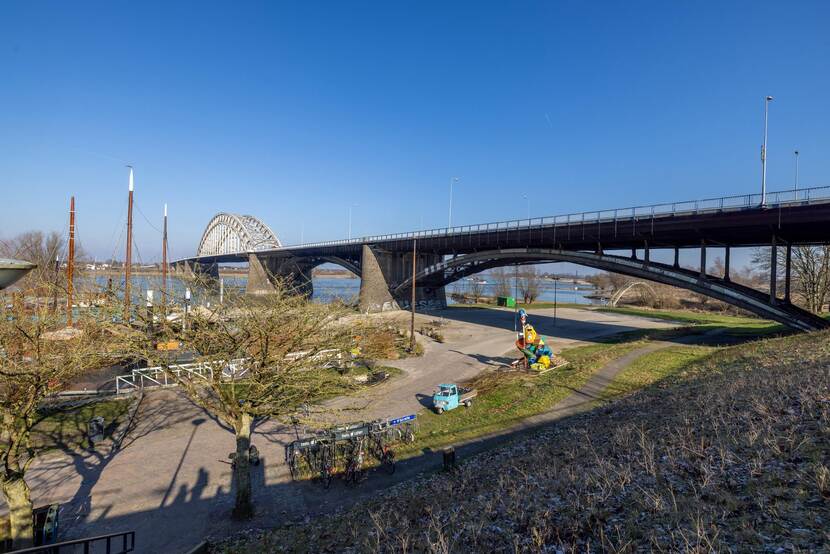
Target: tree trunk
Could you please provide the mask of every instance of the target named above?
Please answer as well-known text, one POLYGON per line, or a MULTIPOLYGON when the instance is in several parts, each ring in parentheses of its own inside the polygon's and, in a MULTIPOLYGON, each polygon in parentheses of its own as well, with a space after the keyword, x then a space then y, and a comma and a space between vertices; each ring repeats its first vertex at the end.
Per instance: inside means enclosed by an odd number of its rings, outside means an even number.
POLYGON ((236 451, 234 473, 236 488, 235 506, 233 512, 234 519, 249 519, 253 514, 253 510, 251 498, 251 483, 249 454, 252 418, 250 414, 242 413, 235 428, 236 438, 236 451))
POLYGON ((30 496, 30 490, 28 485, 21 474, 15 474, 2 482, 3 495, 9 509, 10 531, 14 549, 20 549, 33 546, 33 506, 30 496))

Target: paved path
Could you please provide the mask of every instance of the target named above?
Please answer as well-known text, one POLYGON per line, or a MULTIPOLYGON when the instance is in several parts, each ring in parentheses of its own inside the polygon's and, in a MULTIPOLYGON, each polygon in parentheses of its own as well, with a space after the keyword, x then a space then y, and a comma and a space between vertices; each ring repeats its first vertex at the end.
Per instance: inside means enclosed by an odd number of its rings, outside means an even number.
MULTIPOLYGON (((438 464, 440 456, 427 454, 402 462, 393 476, 376 475, 357 489, 346 489, 338 480, 327 493, 314 483, 291 483, 283 462, 283 445, 293 438, 292 430, 271 421, 257 427, 254 438, 265 463, 257 467, 253 479, 257 514, 254 520, 241 526, 227 520, 232 504, 230 467, 226 459, 234 444, 231 433, 173 389, 150 392, 139 407, 136 423, 120 450, 104 446, 93 452, 56 454, 37 461, 28 475, 36 505, 61 502, 62 539, 128 530, 137 531, 137 552, 183 552, 207 535, 219 536, 247 526, 271 527, 283 521, 310 517, 346 505, 438 464)), ((502 364, 514 339, 512 311, 453 309, 442 312, 448 319, 445 344, 427 342, 425 356, 393 362, 404 371, 403 376, 372 390, 366 398, 344 398, 335 402, 345 420, 398 416, 420 409, 423 395, 429 395, 437 383, 471 378, 488 365, 502 364)), ((557 351, 569 345, 636 328, 665 328, 668 323, 608 313, 560 308, 555 327, 550 309, 532 314, 533 323, 550 341, 557 351)), ((493 437, 459 449, 462 455, 491 445, 493 437)), ((592 378, 585 387, 599 385, 592 378)), ((568 409, 554 417, 567 416, 568 409)))

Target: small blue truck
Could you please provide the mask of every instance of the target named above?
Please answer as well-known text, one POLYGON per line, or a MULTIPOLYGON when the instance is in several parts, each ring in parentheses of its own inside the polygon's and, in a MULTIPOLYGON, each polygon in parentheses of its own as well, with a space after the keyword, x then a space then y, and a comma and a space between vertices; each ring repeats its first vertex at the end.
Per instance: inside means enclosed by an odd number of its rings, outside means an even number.
POLYGON ((478 395, 475 389, 460 387, 454 384, 440 384, 438 389, 433 396, 433 403, 436 413, 441 414, 445 411, 454 409, 461 405, 466 407, 470 407, 473 399, 478 395))

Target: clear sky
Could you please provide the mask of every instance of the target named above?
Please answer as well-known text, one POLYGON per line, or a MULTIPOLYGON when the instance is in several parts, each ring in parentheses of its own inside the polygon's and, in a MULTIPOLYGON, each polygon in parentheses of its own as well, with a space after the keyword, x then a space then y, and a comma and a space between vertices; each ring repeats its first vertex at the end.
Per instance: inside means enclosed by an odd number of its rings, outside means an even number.
POLYGON ((42 2, 27 0, 0 2, 0 239, 31 229, 65 229, 70 194, 76 195, 80 240, 98 258, 122 251, 127 184, 126 162, 136 167, 136 237, 142 262, 159 258, 161 214, 163 202, 169 203, 172 256, 192 255, 207 221, 219 210, 252 214, 266 221, 285 243, 346 237, 348 205, 352 204, 354 236, 446 225, 449 182, 456 175, 453 221, 462 224, 525 217, 527 207, 522 195, 529 195, 534 216, 758 191, 764 95, 772 95, 767 183, 771 189, 792 187, 795 149, 801 151, 800 185, 830 185, 830 2, 583 2, 160 2, 42 2))

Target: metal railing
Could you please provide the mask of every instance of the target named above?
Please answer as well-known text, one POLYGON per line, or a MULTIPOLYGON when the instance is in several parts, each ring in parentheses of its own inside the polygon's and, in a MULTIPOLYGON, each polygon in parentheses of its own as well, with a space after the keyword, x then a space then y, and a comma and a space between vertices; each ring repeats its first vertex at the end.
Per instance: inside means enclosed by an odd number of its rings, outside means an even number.
MULTIPOLYGON (((308 243, 279 247, 268 252, 290 251, 324 247, 358 245, 388 241, 467 235, 481 232, 519 230, 529 228, 566 226, 577 224, 598 224, 612 222, 638 221, 644 218, 652 219, 690 215, 740 211, 761 208, 761 194, 746 194, 706 199, 638 206, 615 209, 590 211, 551 216, 440 228, 401 233, 367 236, 356 238, 308 243)), ((767 192, 764 208, 790 207, 830 202, 830 185, 773 192, 767 192)))
POLYGON ((135 531, 130 531, 74 540, 11 551, 9 554, 74 554, 78 553, 89 554, 126 554, 135 550, 135 531))
POLYGON ((170 365, 166 368, 159 366, 144 368, 133 369, 130 374, 116 377, 116 394, 126 393, 145 388, 176 386, 176 379, 181 377, 183 372, 207 380, 212 380, 214 375, 214 369, 222 368, 222 378, 228 380, 237 379, 244 376, 249 370, 245 367, 240 367, 240 363, 246 360, 241 358, 232 360, 228 363, 221 361, 170 365), (174 379, 170 380, 171 374, 175 375, 174 379))

